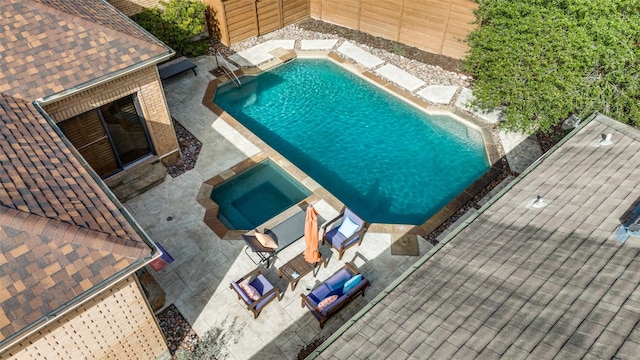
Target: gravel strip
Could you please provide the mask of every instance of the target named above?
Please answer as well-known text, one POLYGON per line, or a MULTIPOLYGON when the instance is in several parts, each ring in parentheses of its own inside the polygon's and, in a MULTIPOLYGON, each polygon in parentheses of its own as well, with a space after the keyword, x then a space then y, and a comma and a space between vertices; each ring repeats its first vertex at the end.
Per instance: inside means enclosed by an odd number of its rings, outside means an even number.
POLYGON ((242 41, 227 47, 218 42, 210 44, 210 53, 214 54, 217 49, 226 57, 238 52, 248 49, 267 41, 274 39, 296 40, 296 48, 299 49, 301 40, 339 39, 332 52, 341 56, 336 50, 344 41, 349 41, 385 61, 402 69, 426 82, 427 85, 447 85, 463 87, 472 87, 472 78, 458 71, 462 62, 458 60, 431 53, 399 43, 320 21, 312 19, 308 19, 286 27, 263 36, 255 37, 242 41))
POLYGON ((201 149, 202 147, 202 143, 179 123, 174 119, 172 119, 174 128, 182 157, 176 161, 174 165, 167 167, 168 173, 174 178, 192 169, 195 165, 201 149))
POLYGON ((174 355, 176 351, 180 349, 188 351, 194 351, 196 343, 200 340, 198 336, 176 307, 172 304, 160 313, 156 315, 161 329, 166 339, 171 355, 174 355))

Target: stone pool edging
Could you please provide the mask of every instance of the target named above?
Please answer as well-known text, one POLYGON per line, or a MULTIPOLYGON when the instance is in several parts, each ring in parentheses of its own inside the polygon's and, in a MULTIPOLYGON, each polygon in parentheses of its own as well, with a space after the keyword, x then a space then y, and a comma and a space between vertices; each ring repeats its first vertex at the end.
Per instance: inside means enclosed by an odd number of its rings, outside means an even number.
MULTIPOLYGON (((489 170, 424 223, 420 225, 387 224, 373 223, 369 228, 369 232, 391 233, 392 242, 408 235, 413 235, 425 238, 440 226, 478 194, 502 172, 504 168, 500 151, 500 144, 495 141, 492 131, 492 125, 475 117, 452 105, 434 105, 392 82, 383 78, 371 69, 367 69, 355 62, 340 56, 333 51, 313 50, 293 50, 278 48, 270 51, 274 58, 252 67, 244 67, 235 71, 236 76, 249 75, 256 75, 296 58, 319 58, 324 57, 344 67, 423 111, 430 113, 447 113, 452 115, 458 120, 476 129, 481 133, 490 165, 489 170)), ((245 169, 256 162, 256 158, 263 159, 268 157, 301 183, 312 191, 312 195, 301 202, 310 203, 323 199, 336 209, 341 209, 345 206, 342 202, 281 155, 213 102, 217 87, 232 80, 225 75, 210 81, 201 103, 260 149, 261 153, 233 166, 236 170, 230 169, 215 177, 204 182, 198 195, 198 202, 206 208, 204 222, 222 239, 241 239, 240 235, 250 230, 229 230, 217 219, 218 207, 209 197, 213 185, 223 178, 223 174, 235 173, 238 168, 245 169), (312 186, 307 185, 311 180, 312 186)))

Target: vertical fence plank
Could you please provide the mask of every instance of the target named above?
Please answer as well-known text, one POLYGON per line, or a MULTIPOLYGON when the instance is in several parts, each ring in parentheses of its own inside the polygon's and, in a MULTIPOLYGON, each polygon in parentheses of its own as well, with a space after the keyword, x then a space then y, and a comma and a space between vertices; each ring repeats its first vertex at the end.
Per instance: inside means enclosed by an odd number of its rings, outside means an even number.
POLYGON ((397 41, 401 20, 403 0, 362 0, 360 16, 360 22, 359 27, 361 31, 377 36, 392 40, 397 41))

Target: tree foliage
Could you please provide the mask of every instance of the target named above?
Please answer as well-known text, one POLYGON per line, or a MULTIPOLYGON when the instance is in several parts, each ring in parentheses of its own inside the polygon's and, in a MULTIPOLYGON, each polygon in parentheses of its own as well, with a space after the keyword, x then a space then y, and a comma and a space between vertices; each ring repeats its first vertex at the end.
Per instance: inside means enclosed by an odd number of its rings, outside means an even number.
POLYGON ((477 27, 467 38, 470 50, 463 62, 464 69, 476 77, 474 92, 478 106, 486 109, 503 108, 505 120, 502 125, 508 129, 527 132, 548 131, 572 113, 584 118, 593 112, 598 111, 625 123, 640 125, 640 0, 525 0, 515 1, 493 0, 476 0, 479 6, 475 13, 477 27))
POLYGON ((164 6, 163 12, 157 8, 150 8, 146 9, 140 13, 132 16, 133 20, 166 44, 176 51, 177 54, 189 57, 197 56, 206 53, 207 47, 205 40, 199 40, 193 41, 193 38, 206 30, 205 13, 205 6, 201 1, 181 0, 171 0, 167 2, 161 2, 164 6))

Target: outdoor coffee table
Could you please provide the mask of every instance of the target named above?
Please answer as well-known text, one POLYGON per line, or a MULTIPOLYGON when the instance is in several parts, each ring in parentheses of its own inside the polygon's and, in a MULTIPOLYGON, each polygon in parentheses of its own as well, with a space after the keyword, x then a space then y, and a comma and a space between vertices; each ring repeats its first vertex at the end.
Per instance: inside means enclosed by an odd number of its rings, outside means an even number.
POLYGON ((294 290, 297 284, 302 277, 307 274, 311 272, 322 262, 325 268, 327 267, 327 259, 321 255, 320 261, 314 264, 308 262, 304 259, 304 255, 305 254, 301 253, 281 266, 278 270, 279 277, 284 276, 291 285, 291 290, 294 290))

